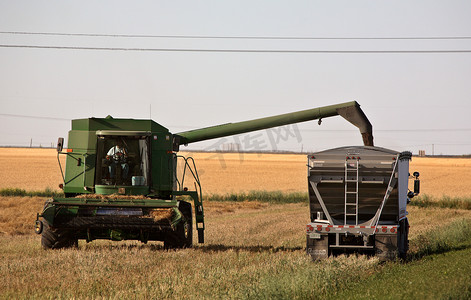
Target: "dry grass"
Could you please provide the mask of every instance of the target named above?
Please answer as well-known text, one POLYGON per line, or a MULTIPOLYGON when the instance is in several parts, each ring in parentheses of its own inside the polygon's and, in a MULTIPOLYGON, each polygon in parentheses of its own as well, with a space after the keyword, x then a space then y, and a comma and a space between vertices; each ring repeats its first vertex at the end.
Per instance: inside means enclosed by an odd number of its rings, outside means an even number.
POLYGON ((419 235, 434 229, 439 225, 444 226, 454 222, 460 219, 471 219, 471 211, 469 210, 452 209, 436 208, 422 208, 409 206, 407 207, 409 213, 408 217, 410 224, 410 233, 411 239, 419 235))
POLYGON ((344 286, 350 277, 363 278, 378 265, 377 260, 364 257, 341 257, 313 265, 303 251, 294 249, 276 249, 260 246, 240 248, 215 246, 175 251, 163 251, 160 247, 130 243, 108 243, 80 245, 80 250, 43 251, 39 248, 37 238, 30 236, 21 238, 4 238, 4 244, 0 245, 4 260, 0 267, 0 274, 3 278, 0 288, 0 297, 11 298, 26 297, 40 298, 83 299, 109 298, 116 299, 233 299, 312 298, 316 295, 325 295, 333 288, 344 286))

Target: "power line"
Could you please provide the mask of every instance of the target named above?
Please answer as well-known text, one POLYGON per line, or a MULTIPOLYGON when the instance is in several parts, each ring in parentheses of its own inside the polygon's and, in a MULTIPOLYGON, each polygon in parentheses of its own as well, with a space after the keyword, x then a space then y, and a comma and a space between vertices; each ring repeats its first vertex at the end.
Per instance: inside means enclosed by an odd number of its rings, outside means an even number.
POLYGON ((324 53, 337 54, 371 54, 375 53, 380 54, 415 54, 434 53, 438 54, 443 53, 471 53, 471 50, 467 49, 461 50, 293 50, 271 49, 219 49, 175 48, 138 48, 116 47, 94 47, 72 46, 56 46, 34 45, 22 45, 0 44, 0 48, 19 48, 42 49, 71 50, 89 50, 112 51, 134 51, 157 52, 208 52, 231 53, 312 53, 316 53, 320 54, 324 53))
MULTIPOLYGON (((471 131, 471 128, 437 128, 433 129, 377 129, 373 132, 447 132, 454 131, 452 132, 463 131, 471 131)), ((25 118, 38 119, 56 120, 65 121, 69 121, 72 119, 43 116, 36 116, 16 114, 10 114, 0 113, 0 116, 9 117, 25 118)), ((299 129, 299 131, 304 132, 356 132, 356 129, 299 129)), ((196 128, 197 126, 174 126, 169 127, 186 128, 184 129, 192 128, 196 128)), ((467 143, 463 145, 468 145, 467 143)))
POLYGON ((325 37, 281 36, 216 36, 194 35, 151 35, 129 34, 107 34, 85 33, 69 33, 47 32, 36 32, 14 31, 1 31, 0 34, 25 35, 63 36, 102 37, 125 38, 167 38, 190 39, 247 39, 270 40, 466 40, 471 39, 471 36, 433 36, 427 37, 423 36, 409 37, 325 37))
MULTIPOLYGON (((443 129, 373 129, 374 132, 464 132, 471 131, 471 128, 447 128, 443 129)), ((299 129, 299 131, 304 132, 355 132, 358 130, 356 129, 304 129, 299 129)))
POLYGON ((8 114, 0 113, 0 116, 9 117, 21 118, 36 119, 54 120, 63 121, 69 121, 72 119, 60 118, 53 117, 39 116, 24 115, 12 114, 8 114))

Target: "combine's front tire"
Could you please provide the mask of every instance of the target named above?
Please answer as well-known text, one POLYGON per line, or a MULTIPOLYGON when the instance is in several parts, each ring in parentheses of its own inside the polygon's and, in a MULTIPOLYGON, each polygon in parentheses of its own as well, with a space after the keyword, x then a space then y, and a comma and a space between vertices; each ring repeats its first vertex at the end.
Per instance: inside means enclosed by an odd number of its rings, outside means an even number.
POLYGON ((181 201, 179 205, 179 209, 183 214, 185 220, 180 222, 177 226, 175 233, 170 235, 165 239, 164 244, 164 248, 168 249, 177 248, 191 248, 193 239, 192 220, 192 211, 191 204, 187 203, 188 202, 181 201))
POLYGON ((44 249, 57 249, 74 247, 78 247, 78 239, 74 237, 71 231, 63 229, 57 228, 51 229, 47 222, 43 222, 43 227, 41 239, 41 244, 44 249))

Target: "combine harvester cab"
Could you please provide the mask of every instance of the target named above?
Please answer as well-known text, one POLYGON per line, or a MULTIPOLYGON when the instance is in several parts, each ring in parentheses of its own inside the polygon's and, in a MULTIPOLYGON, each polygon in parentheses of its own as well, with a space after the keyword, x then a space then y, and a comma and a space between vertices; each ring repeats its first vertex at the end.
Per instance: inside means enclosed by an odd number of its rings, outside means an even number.
POLYGON ((323 259, 336 252, 344 252, 355 251, 375 253, 381 260, 391 260, 397 257, 405 258, 408 250, 408 236, 409 226, 407 216, 407 204, 413 196, 419 193, 418 173, 414 173, 416 181, 414 185, 414 192, 408 191, 409 169, 409 162, 412 156, 411 152, 398 152, 378 147, 359 146, 338 148, 315 153, 308 156, 308 173, 310 216, 311 222, 307 224, 307 251, 313 259, 323 259))

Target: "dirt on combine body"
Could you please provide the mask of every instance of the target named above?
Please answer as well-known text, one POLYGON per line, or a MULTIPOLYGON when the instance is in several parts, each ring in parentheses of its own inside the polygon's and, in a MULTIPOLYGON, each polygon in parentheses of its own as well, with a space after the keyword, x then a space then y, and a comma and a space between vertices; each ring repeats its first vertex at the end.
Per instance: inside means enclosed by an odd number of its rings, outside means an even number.
POLYGON ((407 217, 407 205, 411 198, 419 193, 418 173, 414 173, 415 179, 414 192, 408 190, 410 152, 399 152, 377 147, 363 147, 343 147, 319 152, 308 156, 308 174, 310 213, 311 222, 307 224, 307 252, 315 259, 323 259, 336 252, 358 251, 375 253, 382 261, 406 256, 408 249, 408 237, 409 225, 407 217))

